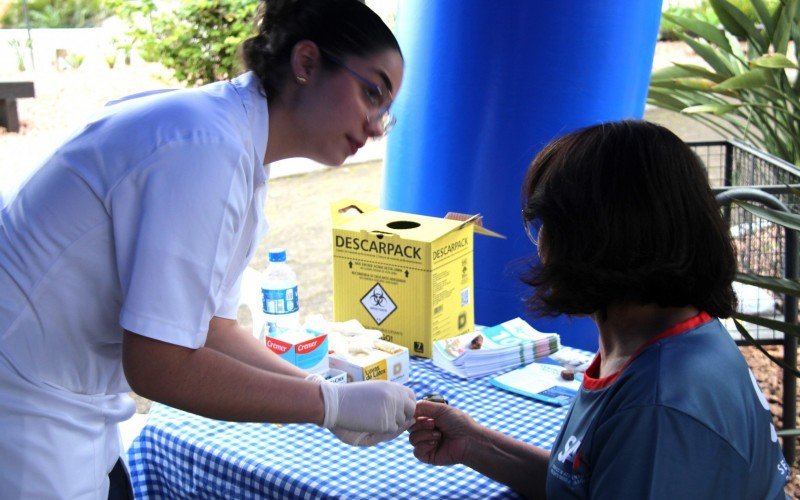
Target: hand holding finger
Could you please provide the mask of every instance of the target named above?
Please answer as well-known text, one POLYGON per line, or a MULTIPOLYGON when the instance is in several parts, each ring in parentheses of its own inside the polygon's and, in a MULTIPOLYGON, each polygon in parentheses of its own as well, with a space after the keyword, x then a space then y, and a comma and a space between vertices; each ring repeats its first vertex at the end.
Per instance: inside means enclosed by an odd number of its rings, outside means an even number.
POLYGON ((436 451, 438 446, 438 442, 424 441, 414 446, 414 455, 418 460, 422 462, 436 465, 436 451))
POLYGON ((389 441, 399 436, 403 432, 393 433, 387 433, 383 434, 375 433, 352 431, 345 429, 341 429, 335 427, 329 430, 341 441, 352 446, 362 446, 360 447, 372 446, 384 442, 389 441))
POLYGON ((409 428, 409 432, 414 432, 417 430, 421 430, 426 429, 430 430, 435 428, 435 423, 433 419, 426 417, 417 417, 415 423, 409 428))
POLYGON ((436 465, 446 465, 462 463, 470 442, 479 430, 479 426, 464 412, 446 404, 424 401, 419 401, 415 410, 416 422, 410 429, 409 441, 414 447, 414 454, 421 461, 436 465))
POLYGON ((422 430, 419 430, 409 433, 409 442, 415 447, 421 444, 426 443, 434 443, 438 444, 442 437, 442 433, 434 429, 426 429, 422 430))
POLYGON ((323 426, 330 429, 334 427, 356 431, 381 434, 400 433, 414 424, 415 398, 413 391, 402 385, 385 381, 369 381, 344 384, 321 383, 321 387, 325 406, 325 417, 323 426))
POLYGON ((447 412, 451 407, 445 404, 422 400, 421 400, 416 402, 414 414, 415 417, 426 417, 435 419, 437 417, 447 412))

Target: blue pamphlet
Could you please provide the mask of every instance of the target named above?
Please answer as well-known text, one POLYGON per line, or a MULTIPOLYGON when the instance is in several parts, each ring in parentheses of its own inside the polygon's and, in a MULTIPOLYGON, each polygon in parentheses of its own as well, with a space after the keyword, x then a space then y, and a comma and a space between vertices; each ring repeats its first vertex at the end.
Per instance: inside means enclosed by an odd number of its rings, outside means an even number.
POLYGON ((576 373, 575 379, 570 381, 562 378, 561 374, 564 368, 558 365, 535 362, 523 367, 492 378, 491 383, 499 388, 551 404, 561 406, 570 404, 577 394, 581 386, 582 374, 576 373))

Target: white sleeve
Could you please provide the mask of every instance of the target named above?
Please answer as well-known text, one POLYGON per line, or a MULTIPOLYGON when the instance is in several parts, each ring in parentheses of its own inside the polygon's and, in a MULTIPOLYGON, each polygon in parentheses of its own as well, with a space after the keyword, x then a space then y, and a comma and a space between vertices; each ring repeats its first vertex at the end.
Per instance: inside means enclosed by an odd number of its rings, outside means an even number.
POLYGON ((227 290, 223 290, 223 293, 220 305, 214 315, 220 317, 228 319, 237 319, 238 313, 238 308, 240 301, 242 277, 241 273, 235 283, 230 286, 227 290))
POLYGON ((123 302, 120 317, 121 327, 144 336, 196 349, 204 344, 210 319, 218 310, 225 310, 229 307, 220 303, 224 277, 237 241, 236 233, 241 229, 248 205, 248 192, 252 193, 252 167, 250 158, 238 148, 214 140, 201 143, 172 143, 161 147, 126 177, 110 194, 114 236, 123 302))

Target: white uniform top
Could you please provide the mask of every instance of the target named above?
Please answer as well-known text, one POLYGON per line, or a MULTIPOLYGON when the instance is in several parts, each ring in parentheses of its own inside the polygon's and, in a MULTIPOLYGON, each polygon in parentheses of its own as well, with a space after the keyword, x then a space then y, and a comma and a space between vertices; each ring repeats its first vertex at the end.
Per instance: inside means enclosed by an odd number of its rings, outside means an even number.
POLYGON ((113 103, 47 159, 0 212, 0 490, 2 498, 106 498, 108 485, 107 475, 120 453, 117 423, 130 417, 135 409, 121 365, 122 328, 158 340, 191 348, 203 346, 212 315, 235 319, 240 278, 266 228, 263 213, 267 174, 263 165, 268 129, 266 97, 256 77, 248 72, 230 82, 219 82, 199 88, 136 95, 113 103))

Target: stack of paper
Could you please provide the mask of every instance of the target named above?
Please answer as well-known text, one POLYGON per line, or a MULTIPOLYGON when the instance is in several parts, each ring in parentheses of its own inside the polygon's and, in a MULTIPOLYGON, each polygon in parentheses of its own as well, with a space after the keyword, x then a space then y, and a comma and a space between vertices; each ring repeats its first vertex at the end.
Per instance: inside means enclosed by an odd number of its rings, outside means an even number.
POLYGON ((560 335, 553 333, 543 333, 536 330, 521 318, 516 318, 501 324, 459 336, 434 342, 433 355, 433 364, 463 378, 469 378, 481 376, 516 367, 523 366, 556 352, 560 347, 560 335))

